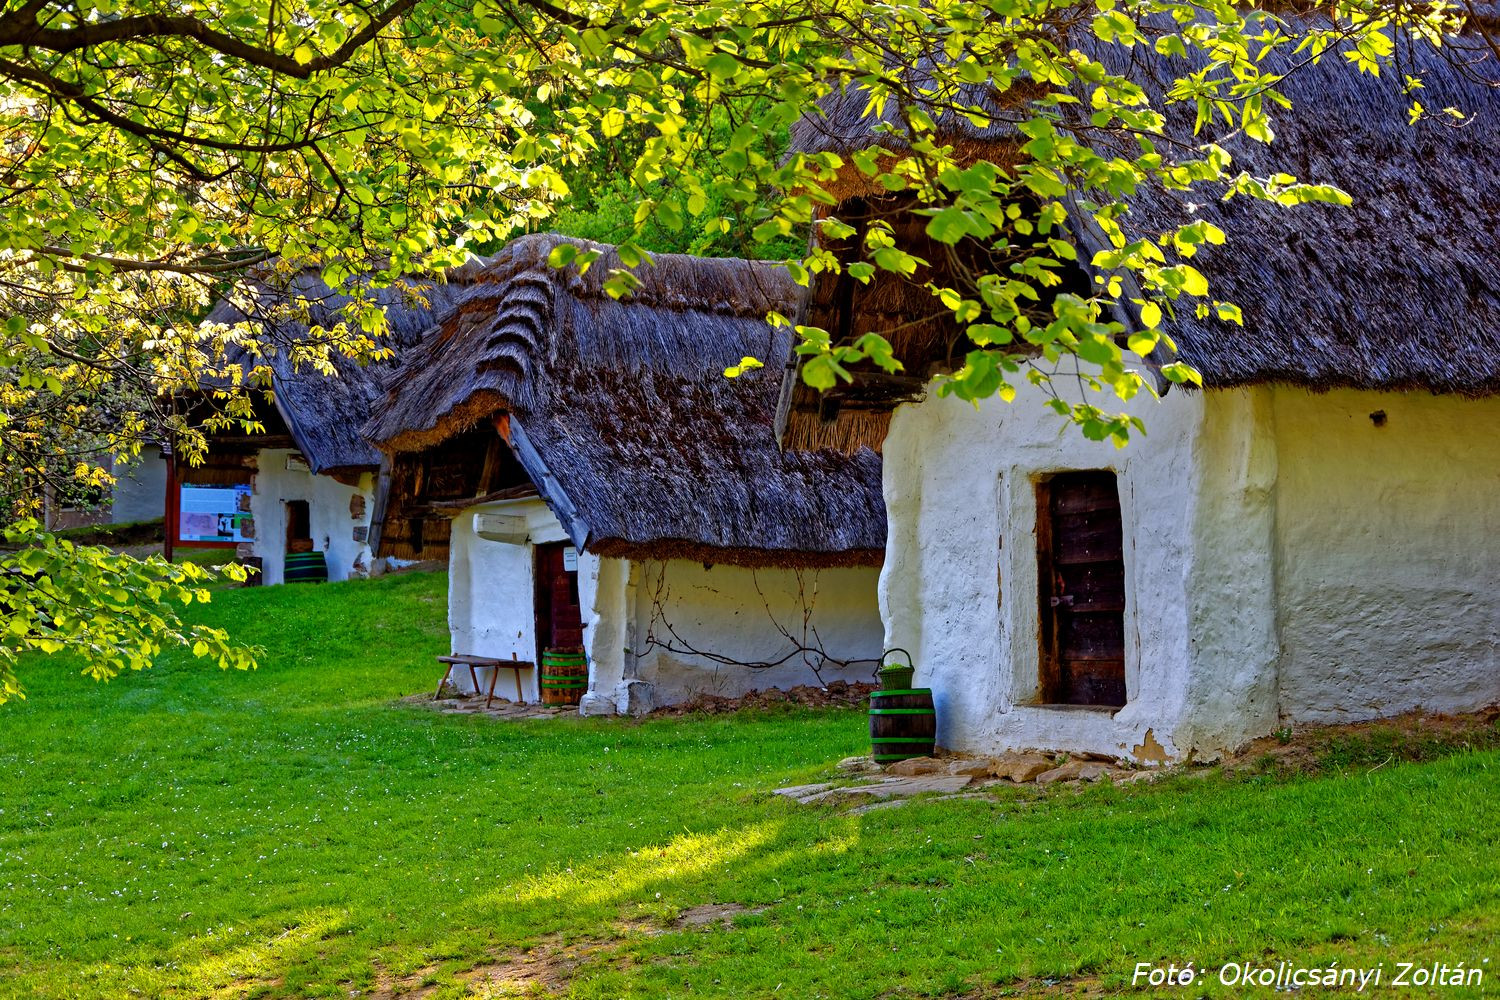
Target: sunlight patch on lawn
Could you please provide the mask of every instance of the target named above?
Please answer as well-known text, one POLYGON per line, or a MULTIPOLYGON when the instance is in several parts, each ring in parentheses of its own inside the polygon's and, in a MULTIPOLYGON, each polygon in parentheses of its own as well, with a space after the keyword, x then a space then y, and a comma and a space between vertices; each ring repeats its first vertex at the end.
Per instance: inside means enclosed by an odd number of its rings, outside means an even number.
MULTIPOLYGON (((210 984, 215 987, 214 997, 243 996, 248 983, 254 981, 270 984, 278 982, 287 968, 305 960, 305 949, 315 942, 339 933, 347 928, 349 917, 347 912, 330 908, 321 908, 300 913, 296 923, 275 936, 252 941, 240 947, 184 963, 187 974, 185 982, 210 984)), ((178 952, 195 951, 217 943, 212 936, 186 943, 178 952)))
POLYGON ((644 889, 648 884, 703 874, 741 859, 772 842, 781 828, 781 823, 762 822, 740 829, 701 834, 682 834, 663 847, 651 847, 629 852, 631 860, 622 866, 591 875, 579 875, 570 868, 526 880, 514 890, 501 890, 475 903, 512 902, 526 904, 562 899, 593 904, 617 903, 644 889))

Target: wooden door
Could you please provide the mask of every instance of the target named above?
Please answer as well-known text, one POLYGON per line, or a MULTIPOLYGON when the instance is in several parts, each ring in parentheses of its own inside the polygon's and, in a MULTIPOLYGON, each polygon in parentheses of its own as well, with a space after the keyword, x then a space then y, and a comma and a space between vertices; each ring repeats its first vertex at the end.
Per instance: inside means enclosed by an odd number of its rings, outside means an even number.
POLYGON ((1037 484, 1037 523, 1041 632, 1041 700, 1053 704, 1123 706, 1126 700, 1124 669, 1124 578, 1122 521, 1116 475, 1111 471, 1061 472, 1037 484))
POLYGON ((285 501, 286 523, 286 553, 304 553, 312 551, 313 547, 310 524, 310 503, 304 500, 285 501))
POLYGON ((568 569, 572 547, 566 543, 549 543, 535 546, 535 601, 538 662, 542 651, 548 649, 576 650, 582 648, 582 627, 576 568, 568 569))

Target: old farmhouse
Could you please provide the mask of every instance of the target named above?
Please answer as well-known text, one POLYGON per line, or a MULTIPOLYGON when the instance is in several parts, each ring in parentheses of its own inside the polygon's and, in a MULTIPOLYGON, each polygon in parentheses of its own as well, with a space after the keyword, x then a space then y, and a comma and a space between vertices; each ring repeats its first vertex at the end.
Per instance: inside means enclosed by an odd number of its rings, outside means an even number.
MULTIPOLYGON (((296 563, 295 578, 341 580, 378 570, 367 541, 379 453, 359 433, 394 361, 334 356, 331 377, 297 358, 297 347, 307 340, 310 325, 336 325, 347 298, 332 293, 315 275, 301 274, 284 289, 260 285, 250 300, 221 300, 204 322, 211 324, 255 323, 276 352, 265 359, 273 373, 269 394, 257 393, 256 416, 265 432, 248 434, 237 430, 215 434, 202 464, 170 460, 167 493, 167 536, 171 547, 230 547, 260 569, 260 582, 278 585, 286 580, 288 556, 296 563)), ((400 355, 431 325, 433 312, 454 295, 464 276, 462 271, 453 276, 454 283, 426 281, 373 292, 388 316, 385 345, 400 355)), ((243 354, 231 356, 247 366, 254 362, 243 354)))
MULTIPOLYGON (((604 293, 604 278, 619 263, 611 248, 578 242, 571 245, 604 254, 583 274, 547 263, 559 237, 527 236, 514 241, 463 290, 436 332, 410 351, 366 431, 385 453, 376 506, 377 555, 450 559, 450 621, 454 653, 540 663, 546 650, 583 649, 589 665, 584 713, 636 712, 703 692, 734 695, 754 688, 871 677, 882 647, 875 586, 885 541, 879 460, 872 451, 782 454, 772 434, 780 360, 790 351, 790 331, 767 324, 767 311, 794 309, 797 290, 778 267, 662 254, 637 272, 642 286, 620 301, 604 293), (747 356, 776 361, 730 380, 723 372, 747 356)), ((527 701, 537 697, 537 671, 525 668, 519 687, 527 701)))
MULTIPOLYGON (((935 689, 940 745, 972 751, 1036 748, 1134 756, 1145 761, 1209 756, 1296 722, 1352 722, 1414 710, 1470 710, 1500 701, 1500 442, 1489 430, 1500 418, 1500 160, 1500 97, 1443 61, 1422 55, 1405 71, 1422 77, 1424 105, 1463 109, 1465 121, 1407 124, 1401 88, 1326 65, 1302 67, 1286 84, 1296 110, 1275 117, 1276 141, 1267 147, 1238 134, 1226 141, 1237 170, 1335 183, 1354 197, 1353 206, 1274 207, 1242 197, 1224 202, 1144 187, 1132 202, 1128 228, 1145 237, 1199 217, 1218 224, 1231 239, 1194 257, 1216 297, 1243 307, 1244 327, 1180 310, 1167 329, 1205 387, 1130 401, 1149 431, 1122 449, 1085 440, 1023 382, 1014 403, 970 404, 924 394, 924 383, 955 365, 956 328, 913 320, 939 312, 917 277, 846 288, 829 276, 812 287, 808 321, 840 332, 891 331, 909 377, 870 374, 824 398, 797 384, 794 364, 784 384, 783 439, 790 448, 882 448, 890 534, 879 593, 887 643, 914 651, 919 682, 935 689)), ((800 149, 846 151, 892 141, 872 133, 862 94, 846 92, 797 129, 800 149)), ((850 175, 841 212, 850 217, 885 215, 923 239, 907 203, 866 190, 850 175)), ((1020 154, 1004 128, 980 129, 963 120, 946 137, 1003 166, 1020 154)), ((1068 222, 1085 266, 1100 246, 1075 203, 1068 222)), ((1191 121, 1175 118, 1169 129, 1191 144, 1191 121)), ((857 246, 833 246, 851 260, 857 246)))

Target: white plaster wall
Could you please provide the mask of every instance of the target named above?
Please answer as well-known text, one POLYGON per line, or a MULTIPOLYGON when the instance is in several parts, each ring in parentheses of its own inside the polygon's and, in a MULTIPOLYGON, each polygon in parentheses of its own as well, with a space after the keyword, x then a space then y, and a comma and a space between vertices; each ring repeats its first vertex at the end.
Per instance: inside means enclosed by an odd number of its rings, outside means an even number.
POLYGON ((1196 448, 1204 417, 1204 396, 1173 392, 1160 402, 1146 394, 1127 404, 1149 427, 1149 436, 1120 451, 1108 443, 1088 441, 1047 407, 1041 392, 1025 386, 1012 404, 992 399, 975 406, 955 399, 935 397, 897 409, 884 450, 885 493, 891 529, 879 590, 887 644, 911 650, 918 669, 916 684, 933 687, 939 722, 939 743, 949 748, 988 752, 1035 747, 1149 756, 1173 751, 1171 730, 1181 717, 1189 663, 1187 599, 1196 448), (1125 534, 1127 706, 1118 710, 1038 705, 1039 631, 1034 482, 1040 474, 1071 469, 1113 469, 1118 477, 1125 534))
POLYGON ((1189 518, 1182 526, 1188 541, 1183 574, 1186 579, 1186 616, 1176 640, 1184 670, 1171 672, 1162 695, 1164 743, 1178 753, 1210 758, 1273 730, 1277 724, 1276 683, 1279 655, 1273 536, 1275 531, 1277 460, 1269 388, 1198 393, 1204 416, 1194 451, 1189 518))
POLYGON ((934 688, 942 745, 974 751, 1038 748, 1134 755, 1144 760, 1215 755, 1291 721, 1353 722, 1412 710, 1467 710, 1500 702, 1500 597, 1493 568, 1500 559, 1500 441, 1479 431, 1500 418, 1500 400, 1346 391, 1321 394, 1264 386, 1139 400, 1132 405, 1150 432, 1121 451, 1085 440, 1045 411, 1036 392, 1023 391, 1013 405, 932 399, 897 411, 885 449, 885 489, 891 528, 880 593, 888 643, 915 652, 919 683, 934 688), (1112 467, 1119 477, 1125 534, 1127 705, 1118 711, 1037 705, 1038 616, 1034 478, 1039 472, 1112 467))
POLYGON ((287 468, 287 459, 299 453, 282 449, 263 449, 258 453, 251 508, 255 523, 254 555, 263 559, 263 582, 267 585, 283 584, 286 534, 285 502, 297 500, 308 501, 313 548, 325 553, 330 581, 348 580, 357 563, 368 568, 372 559, 367 543, 354 540, 355 528, 368 528, 373 501, 372 475, 362 475, 358 487, 349 487, 332 478, 287 468), (351 500, 358 495, 365 497, 364 514, 358 518, 351 516, 351 500))
POLYGON ((1475 709, 1500 701, 1500 439, 1489 431, 1500 421, 1500 400, 1427 395, 1339 391, 1316 395, 1280 388, 1274 394, 1276 441, 1280 456, 1276 550, 1282 649, 1280 710, 1287 719, 1332 722, 1360 720, 1420 708, 1439 711, 1475 709), (1383 427, 1370 418, 1376 410, 1386 413, 1383 427))
POLYGON ((634 676, 634 658, 629 655, 633 623, 632 580, 633 564, 626 560, 600 557, 584 551, 579 556, 579 589, 584 631, 585 649, 589 663, 589 686, 579 710, 586 715, 610 715, 624 710, 620 698, 627 676, 627 660, 630 677, 634 676))
MULTIPOLYGON (((795 644, 776 630, 778 624, 838 659, 863 661, 846 668, 825 667, 822 679, 870 680, 881 649, 882 630, 875 598, 877 570, 868 567, 815 570, 747 569, 679 561, 644 563, 584 553, 579 553, 578 584, 591 682, 580 709, 585 714, 616 714, 640 705, 631 700, 630 685, 646 682, 654 705, 670 704, 703 692, 732 696, 751 690, 819 682, 807 663, 821 659, 798 655, 772 670, 718 664, 705 657, 660 648, 646 638, 654 627, 657 641, 743 661, 780 660, 795 644), (804 626, 803 603, 813 610, 804 626), (676 630, 678 639, 667 634, 664 622, 676 630), (652 621, 659 600, 660 618, 652 621)), ((474 506, 457 515, 451 532, 449 618, 453 653, 535 660, 534 589, 534 545, 567 540, 562 527, 542 501, 533 499, 474 506), (529 538, 521 544, 483 540, 473 531, 474 515, 482 511, 526 518, 529 538)), ((523 696, 529 702, 540 697, 534 670, 522 672, 523 696)), ((514 698, 512 674, 504 671, 495 692, 514 698)), ((461 691, 472 687, 467 670, 455 670, 451 678, 461 691)))
MULTIPOLYGON (((455 518, 450 538, 450 583, 449 617, 452 653, 533 661, 537 660, 534 612, 534 545, 566 540, 566 535, 552 512, 538 499, 483 504, 466 509, 455 518), (521 544, 483 539, 474 532, 474 514, 493 513, 526 519, 529 538, 521 544)), ((533 668, 521 672, 522 692, 526 702, 539 700, 537 671, 533 668)), ((495 686, 496 694, 515 699, 514 671, 503 669, 495 686)), ((454 669, 451 679, 461 691, 471 689, 468 669, 454 669)), ((580 600, 586 575, 584 561, 580 559, 580 600)), ((481 683, 488 689, 488 677, 480 677, 481 683)))
POLYGON ((870 681, 881 651, 882 631, 876 597, 878 570, 872 567, 833 568, 817 570, 757 569, 674 560, 641 564, 634 572, 632 591, 635 620, 630 647, 637 657, 633 675, 651 684, 655 705, 673 704, 701 692, 734 697, 752 690, 820 683, 812 666, 821 665, 821 684, 837 679, 870 681), (823 650, 833 659, 858 661, 847 667, 825 666, 817 653, 793 653, 801 645, 823 650), (753 669, 740 664, 778 662, 778 666, 753 669), (714 661, 713 655, 735 661, 728 664, 714 661))
POLYGON ((167 466, 158 445, 145 445, 142 449, 137 461, 129 465, 118 465, 113 470, 116 480, 112 492, 110 519, 113 524, 152 520, 164 517, 167 476, 167 466))

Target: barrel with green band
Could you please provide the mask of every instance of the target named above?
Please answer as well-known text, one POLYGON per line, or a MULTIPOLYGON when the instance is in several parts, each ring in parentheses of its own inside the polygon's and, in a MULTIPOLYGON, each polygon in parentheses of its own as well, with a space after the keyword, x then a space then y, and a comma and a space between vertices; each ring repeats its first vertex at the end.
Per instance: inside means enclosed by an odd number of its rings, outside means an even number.
POLYGON ((325 555, 321 550, 303 553, 288 553, 285 559, 284 577, 285 583, 310 582, 327 582, 328 574, 325 555))
POLYGON ((585 654, 579 649, 548 649, 543 652, 540 680, 541 703, 551 705, 578 705, 588 685, 588 668, 585 654))
POLYGON ((870 696, 869 721, 873 760, 882 765, 911 758, 931 756, 934 751, 936 731, 936 716, 931 688, 905 688, 873 691, 870 696))

